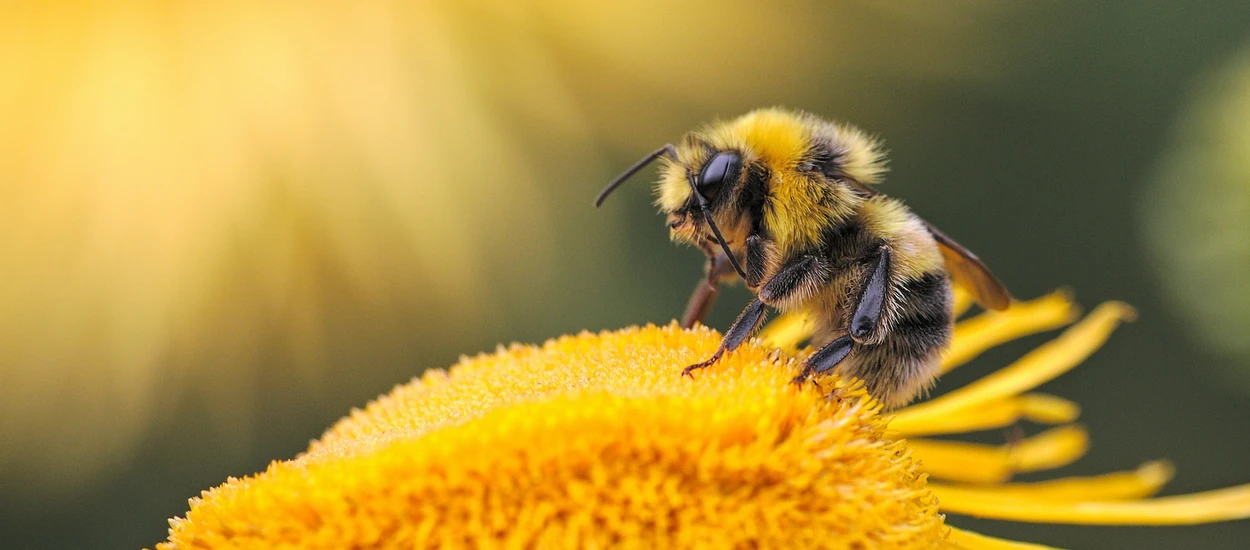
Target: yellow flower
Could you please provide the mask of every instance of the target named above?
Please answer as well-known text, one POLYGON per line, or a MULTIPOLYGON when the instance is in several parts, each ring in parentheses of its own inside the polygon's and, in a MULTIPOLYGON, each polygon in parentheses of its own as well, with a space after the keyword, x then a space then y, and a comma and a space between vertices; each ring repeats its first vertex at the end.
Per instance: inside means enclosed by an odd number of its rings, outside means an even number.
MULTIPOLYGON (((681 367, 712 352, 720 340, 714 330, 651 326, 557 338, 539 347, 518 345, 463 360, 449 371, 433 370, 341 420, 298 459, 272 463, 264 473, 229 481, 193 500, 187 518, 171 520, 170 538, 158 550, 205 548, 623 547, 1040 548, 987 537, 945 525, 944 512, 1018 521, 1106 524, 1196 523, 1250 517, 1250 485, 1189 495, 1149 499, 1172 475, 1164 463, 1148 463, 1134 471, 1033 483, 1006 483, 1013 473, 1055 468, 1079 458, 1087 446, 1087 433, 1074 423, 1078 405, 1054 396, 1025 392, 1077 365, 1104 342, 1116 325, 1134 314, 1127 305, 1105 303, 1059 336, 1008 367, 943 396, 886 415, 858 382, 828 377, 800 388, 788 383, 804 353, 793 351, 808 334, 801 319, 787 317, 692 381, 680 376, 681 367), (1059 426, 1003 447, 919 438, 1010 425, 1022 419, 1059 426)), ((1071 322, 1077 316, 1069 298, 1058 293, 961 322, 944 366, 949 370, 1001 342, 1071 322)))

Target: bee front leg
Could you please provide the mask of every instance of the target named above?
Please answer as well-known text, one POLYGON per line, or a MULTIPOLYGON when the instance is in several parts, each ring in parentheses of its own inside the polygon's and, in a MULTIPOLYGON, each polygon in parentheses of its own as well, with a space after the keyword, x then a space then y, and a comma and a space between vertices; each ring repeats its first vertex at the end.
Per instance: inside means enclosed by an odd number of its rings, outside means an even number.
POLYGON ((705 250, 708 260, 704 277, 697 283, 682 317, 681 328, 691 328, 697 323, 703 323, 706 317, 719 294, 719 285, 724 281, 732 278, 735 274, 723 251, 713 251, 705 250))
POLYGON ((700 279, 692 293, 681 319, 681 328, 688 329, 704 322, 719 294, 719 285, 711 279, 700 279))
MULTIPOLYGON (((682 328, 691 328, 697 323, 703 323, 719 294, 719 285, 734 278, 736 273, 724 252, 709 243, 700 247, 709 259, 705 269, 705 278, 699 282, 692 293, 682 317, 681 324, 682 328)), ((757 234, 752 234, 745 241, 745 251, 744 267, 747 277, 745 283, 753 290, 758 288, 765 272, 768 252, 765 241, 757 234)))
MULTIPOLYGON (((726 332, 719 349, 708 360, 684 368, 683 375, 689 376, 692 371, 712 365, 727 351, 733 351, 755 332, 763 321, 766 309, 765 304, 770 302, 761 289, 760 295, 748 305, 726 332)), ((735 274, 724 253, 714 256, 709 253, 708 275, 707 284, 697 287, 683 318, 683 327, 688 320, 692 326, 695 320, 701 320, 718 292, 716 283, 735 274)), ((745 270, 747 277, 746 284, 752 288, 758 288, 765 269, 766 241, 757 234, 752 234, 746 240, 745 270)), ((797 263, 782 271, 791 275, 780 280, 788 284, 795 280, 794 271, 810 271, 815 266, 810 261, 797 263)), ((815 256, 805 256, 809 261, 815 256)))
POLYGON ((754 333, 764 319, 766 310, 765 304, 757 298, 751 302, 728 329, 720 345, 712 357, 702 362, 688 366, 682 371, 683 376, 691 376, 692 371, 704 368, 713 364, 727 351, 733 351, 752 334, 754 333))

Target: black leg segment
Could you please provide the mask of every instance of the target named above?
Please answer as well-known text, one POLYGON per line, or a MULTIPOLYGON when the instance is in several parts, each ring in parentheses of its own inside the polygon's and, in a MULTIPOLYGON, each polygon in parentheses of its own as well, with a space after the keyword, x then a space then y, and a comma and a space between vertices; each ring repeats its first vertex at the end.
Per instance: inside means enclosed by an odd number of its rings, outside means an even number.
POLYGON ((848 335, 844 335, 823 347, 807 359, 800 374, 793 379, 793 383, 801 383, 814 374, 820 374, 831 370, 844 360, 852 351, 855 341, 848 335))
POLYGON ((810 292, 812 288, 820 283, 822 270, 820 261, 815 255, 804 255, 795 259, 785 266, 760 289, 759 296, 764 302, 772 304, 785 299, 796 292, 810 292))
POLYGON ((682 374, 688 376, 692 371, 712 365, 727 351, 733 351, 752 334, 753 334, 763 320, 766 309, 765 304, 758 299, 754 299, 728 329, 719 347, 712 357, 702 362, 691 365, 685 368, 682 374))
POLYGON ((869 277, 855 306, 849 329, 851 336, 857 341, 862 342, 871 338, 879 326, 884 306, 889 294, 889 272, 891 260, 888 248, 882 247, 871 270, 869 277))

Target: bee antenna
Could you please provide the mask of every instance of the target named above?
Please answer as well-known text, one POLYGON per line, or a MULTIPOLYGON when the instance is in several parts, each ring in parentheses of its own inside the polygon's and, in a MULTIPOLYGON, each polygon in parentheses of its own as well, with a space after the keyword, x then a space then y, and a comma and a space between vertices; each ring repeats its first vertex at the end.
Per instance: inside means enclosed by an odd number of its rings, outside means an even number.
POLYGON ((712 217, 708 206, 708 202, 699 191, 696 183, 693 177, 689 179, 693 193, 698 203, 704 218, 707 222, 715 237, 725 253, 729 261, 737 273, 745 280, 747 280, 747 276, 729 247, 715 223, 712 217))
POLYGON ((670 159, 676 159, 675 147, 671 144, 666 144, 643 158, 614 179, 599 193, 594 202, 596 208, 600 206, 609 194, 636 173, 662 155, 667 154, 670 159))

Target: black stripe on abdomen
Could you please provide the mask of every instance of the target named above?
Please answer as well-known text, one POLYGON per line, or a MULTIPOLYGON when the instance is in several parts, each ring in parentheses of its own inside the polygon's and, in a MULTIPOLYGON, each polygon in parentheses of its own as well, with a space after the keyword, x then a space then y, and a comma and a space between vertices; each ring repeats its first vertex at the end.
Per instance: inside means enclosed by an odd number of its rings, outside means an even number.
POLYGON ((935 350, 946 347, 951 337, 952 323, 949 282, 943 273, 931 273, 902 283, 899 289, 902 301, 897 308, 897 314, 885 340, 901 357, 916 358, 927 355, 935 350))

